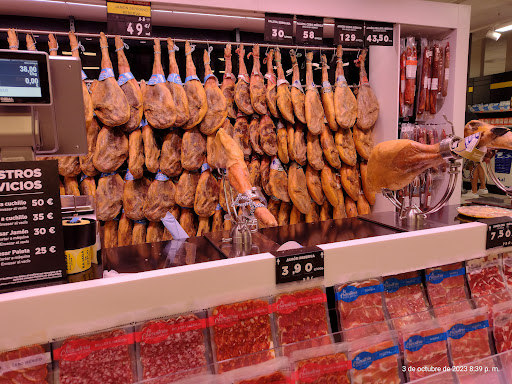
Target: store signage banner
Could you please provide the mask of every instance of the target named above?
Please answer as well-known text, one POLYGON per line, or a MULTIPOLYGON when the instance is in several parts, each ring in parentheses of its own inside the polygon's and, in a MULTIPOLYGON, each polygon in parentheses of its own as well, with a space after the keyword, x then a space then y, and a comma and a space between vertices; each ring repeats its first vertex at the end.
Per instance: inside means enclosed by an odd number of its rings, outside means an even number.
POLYGON ((116 35, 148 37, 151 36, 152 31, 151 16, 151 3, 146 1, 116 0, 116 1, 107 1, 107 17, 108 33, 116 35))
POLYGON ((340 44, 344 47, 355 47, 360 48, 364 47, 364 36, 365 38, 364 29, 364 21, 357 20, 337 19, 335 20, 334 41, 334 45, 338 45, 340 44))
POLYGON ((66 265, 64 253, 59 185, 58 165, 56 160, 42 161, 0 162, 0 286, 51 279, 61 278, 65 275, 66 265))
POLYGON ((322 44, 323 40, 323 31, 324 23, 323 18, 311 17, 307 17, 297 16, 296 25, 296 42, 299 44, 322 44))
POLYGON ((275 268, 276 274, 276 284, 280 284, 298 281, 310 280, 314 278, 324 278, 324 253, 322 249, 316 246, 309 246, 283 251, 275 251, 271 252, 276 258, 275 268))
POLYGON ((293 16, 291 15, 276 14, 266 13, 265 17, 264 40, 270 42, 286 43, 290 44, 293 43, 293 16))

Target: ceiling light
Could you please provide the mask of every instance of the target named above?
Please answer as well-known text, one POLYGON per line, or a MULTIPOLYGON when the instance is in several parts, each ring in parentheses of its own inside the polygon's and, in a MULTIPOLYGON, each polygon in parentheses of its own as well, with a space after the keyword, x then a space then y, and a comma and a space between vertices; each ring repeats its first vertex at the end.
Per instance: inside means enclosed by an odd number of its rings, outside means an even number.
POLYGON ((496 29, 495 31, 501 33, 506 32, 512 30, 512 23, 508 23, 496 29))
POLYGON ((493 30, 488 30, 486 34, 486 37, 493 40, 498 41, 501 35, 501 33, 499 33, 493 30))

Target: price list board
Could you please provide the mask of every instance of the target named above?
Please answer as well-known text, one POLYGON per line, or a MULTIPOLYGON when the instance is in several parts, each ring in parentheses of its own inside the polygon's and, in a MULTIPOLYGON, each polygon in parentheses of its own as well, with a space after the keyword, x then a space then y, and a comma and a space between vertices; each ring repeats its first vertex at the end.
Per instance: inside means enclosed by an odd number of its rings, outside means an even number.
POLYGON ((285 15, 277 14, 266 13, 265 16, 264 39, 269 42, 288 43, 290 44, 293 43, 293 16, 289 15, 285 15))
POLYGON ((60 203, 58 167, 56 159, 47 161, 0 162, 0 286, 60 278, 65 276, 66 266, 64 252, 60 203))
POLYGON ((364 47, 364 28, 365 22, 363 21, 356 20, 336 19, 335 22, 334 41, 334 45, 342 44, 343 47, 356 47, 360 48, 364 47))
POLYGON ((145 37, 150 37, 152 32, 151 13, 151 3, 146 1, 124 0, 107 1, 107 20, 108 34, 145 37))

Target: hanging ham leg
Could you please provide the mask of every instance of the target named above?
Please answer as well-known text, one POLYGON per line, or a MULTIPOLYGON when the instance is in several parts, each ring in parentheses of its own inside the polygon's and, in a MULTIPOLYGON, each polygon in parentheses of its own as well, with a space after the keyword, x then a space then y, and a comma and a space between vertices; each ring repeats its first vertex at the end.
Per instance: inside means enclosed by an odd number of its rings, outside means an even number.
POLYGON ((225 71, 222 84, 221 89, 226 99, 227 104, 228 108, 228 117, 235 119, 237 114, 235 107, 234 97, 235 93, 235 78, 232 72, 232 63, 231 56, 232 58, 231 48, 231 44, 227 44, 224 51, 225 67, 225 71))
POLYGON ((479 132, 482 134, 477 147, 486 147, 496 149, 505 149, 512 150, 512 131, 505 127, 494 126, 478 120, 472 120, 464 127, 464 136, 466 137, 479 132))
POLYGON ((321 97, 324 111, 329 127, 333 131, 338 131, 339 127, 336 121, 336 116, 334 102, 334 96, 332 88, 328 78, 328 71, 329 67, 327 64, 327 60, 326 55, 321 55, 322 73, 322 88, 321 97))
POLYGON ((210 52, 205 49, 203 58, 205 70, 204 85, 204 89, 206 94, 208 107, 207 112, 199 127, 202 134, 209 135, 214 134, 223 124, 228 114, 227 103, 223 93, 222 92, 219 87, 217 78, 213 74, 210 64, 210 52))
POLYGON ((141 82, 141 86, 144 102, 144 116, 152 127, 158 129, 165 129, 173 126, 176 120, 176 108, 171 93, 165 84, 166 82, 161 62, 161 48, 159 38, 154 38, 154 58, 153 73, 148 83, 141 82))
POLYGON ((9 29, 8 30, 8 39, 9 49, 12 50, 18 50, 19 48, 19 42, 15 29, 11 28, 9 29))
POLYGON ((273 49, 270 49, 266 55, 267 67, 267 72, 264 77, 267 79, 266 92, 265 96, 268 109, 272 116, 279 119, 279 115, 277 107, 277 79, 274 73, 273 63, 274 51, 273 49))
POLYGON ((100 131, 97 138, 97 143, 93 157, 93 163, 96 169, 105 173, 113 172, 119 168, 125 161, 128 157, 129 149, 129 141, 125 133, 116 128, 107 127, 105 126, 100 131))
POLYGON ((357 121, 358 127, 364 130, 370 129, 375 123, 378 117, 379 111, 379 103, 373 91, 370 86, 366 72, 365 65, 367 51, 365 48, 361 53, 356 63, 360 70, 360 80, 359 89, 357 97, 357 121))
POLYGON ((188 100, 180 75, 176 60, 175 53, 178 49, 171 38, 168 38, 167 41, 169 57, 169 74, 166 84, 173 98, 176 110, 176 120, 174 124, 177 127, 183 126, 190 119, 188 100))
POLYGON ((94 81, 91 87, 93 107, 96 115, 105 126, 114 127, 122 125, 128 122, 130 118, 130 105, 123 91, 120 87, 115 79, 112 64, 109 56, 107 39, 104 33, 100 32, 100 46, 102 54, 101 67, 102 69, 98 81, 94 81))
POLYGON ((197 75, 195 66, 192 57, 192 53, 195 48, 191 46, 188 40, 185 44, 186 66, 186 78, 184 86, 188 101, 189 107, 189 121, 184 125, 184 129, 191 129, 200 123, 203 119, 207 112, 208 106, 206 94, 204 89, 197 75))
POLYGON ((285 78, 284 71, 282 65, 280 50, 276 47, 275 55, 275 59, 277 66, 277 72, 278 76, 277 85, 277 105, 280 112, 283 118, 290 123, 293 124, 295 123, 292 100, 288 82, 285 78))
POLYGON ((239 71, 238 80, 235 86, 235 92, 234 99, 237 106, 240 111, 247 115, 251 115, 255 112, 253 108, 251 103, 250 88, 250 79, 246 67, 244 59, 245 53, 243 45, 241 43, 236 51, 239 57, 239 71))
POLYGON ((354 95, 348 85, 344 75, 342 57, 342 46, 338 45, 336 53, 337 57, 336 76, 335 82, 336 86, 334 96, 334 104, 336 120, 340 127, 347 129, 353 126, 357 116, 357 101, 354 95))
POLYGON ((260 49, 258 44, 254 44, 252 53, 253 59, 253 66, 250 79, 250 92, 251 104, 255 112, 261 115, 265 115, 267 113, 266 96, 265 97, 266 91, 263 76, 261 73, 260 64, 260 49))
POLYGON ((309 51, 306 55, 306 85, 305 108, 305 116, 307 123, 308 130, 314 135, 318 135, 321 133, 324 126, 324 118, 325 118, 323 106, 317 89, 313 81, 312 61, 313 57, 313 52, 309 51))
POLYGON ((123 91, 130 105, 130 119, 123 125, 118 128, 126 132, 131 132, 139 126, 143 113, 143 100, 141 91, 139 85, 130 70, 130 67, 124 52, 124 43, 120 36, 115 36, 115 45, 118 57, 118 66, 119 76, 118 83, 123 91))
POLYGON ((305 97, 300 80, 300 76, 296 53, 294 50, 290 50, 290 56, 292 64, 293 74, 292 81, 291 94, 291 98, 294 112, 296 117, 301 123, 305 124, 307 123, 305 115, 305 97))

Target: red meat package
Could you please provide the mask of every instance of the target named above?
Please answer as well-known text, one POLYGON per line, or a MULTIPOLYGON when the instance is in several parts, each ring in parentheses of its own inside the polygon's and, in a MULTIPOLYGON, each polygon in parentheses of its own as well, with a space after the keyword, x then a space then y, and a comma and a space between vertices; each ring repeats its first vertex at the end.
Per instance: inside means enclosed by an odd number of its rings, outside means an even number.
POLYGON ((493 330, 493 335, 496 348, 497 352, 500 353, 512 350, 512 300, 507 302, 501 303, 496 305, 492 307, 494 325, 493 330))
POLYGON ((462 301, 468 298, 467 290, 465 284, 465 269, 462 263, 455 263, 438 267, 425 269, 426 282, 429 299, 433 307, 441 306, 456 302, 462 301))
POLYGON ((472 297, 478 297, 498 292, 506 288, 506 284, 500 266, 499 260, 494 260, 485 263, 479 266, 472 266, 471 264, 467 264, 466 271, 468 283, 472 297))
POLYGON ((415 271, 392 276, 383 277, 385 303, 390 319, 397 318, 428 310, 428 306, 426 300, 419 272, 415 271))
POLYGON ((342 284, 335 286, 335 294, 341 329, 346 330, 386 320, 383 296, 384 287, 380 279, 375 278, 362 281, 354 282, 342 284))
POLYGON ((502 258, 503 272, 506 279, 507 285, 509 289, 512 289, 512 253, 504 253, 502 258))
POLYGON ((136 382, 134 335, 132 327, 123 327, 92 334, 68 337, 68 338, 53 342, 53 359, 56 363, 58 383, 63 384, 95 384, 105 383, 128 384, 136 382))
POLYGON ((340 343, 306 349, 302 349, 293 353, 291 357, 293 373, 292 376, 294 384, 319 384, 323 383, 342 384, 350 384, 350 371, 352 364, 349 358, 347 343, 340 343))
POLYGON ((447 335, 444 329, 435 319, 405 326, 401 331, 403 343, 404 357, 404 365, 408 368, 406 370, 409 381, 432 375, 443 371, 443 369, 450 368, 447 341, 447 335))
POLYGON ((316 287, 309 289, 304 289, 288 293, 279 294, 275 298, 273 306, 277 337, 279 345, 283 346, 283 353, 288 356, 299 344, 289 345, 291 344, 306 340, 317 340, 322 343, 330 343, 328 338, 319 336, 329 335, 330 331, 326 295, 323 287, 316 287))
POLYGON ((443 317, 451 314, 455 314, 467 311, 475 308, 473 300, 468 299, 461 300, 463 301, 456 302, 442 306, 436 307, 433 308, 434 314, 436 318, 443 317))
POLYGON ((451 361, 453 366, 461 366, 489 356, 493 353, 491 347, 489 334, 490 330, 488 318, 488 308, 484 307, 438 318, 439 322, 447 333, 449 346, 451 355, 451 361))
POLYGON ((271 305, 267 299, 255 299, 226 305, 220 305, 209 310, 209 322, 213 356, 215 362, 232 359, 228 361, 217 364, 217 373, 227 372, 234 369, 256 364, 275 358, 273 333, 271 322, 271 305))
POLYGON ((490 325, 492 328, 494 319, 493 312, 495 306, 499 304, 508 302, 512 300, 512 294, 509 290, 505 289, 489 295, 487 295, 473 298, 473 302, 475 303, 475 307, 480 308, 487 306, 489 309, 489 319, 490 325))
POLYGON ((30 383, 45 384, 49 383, 51 363, 51 358, 50 347, 47 345, 37 345, 21 347, 10 351, 0 352, 0 384, 21 384, 30 383))
POLYGON ((291 382, 290 375, 290 361, 285 357, 281 357, 252 366, 237 369, 221 375, 222 381, 223 383, 244 384, 288 384, 291 382))
POLYGON ((398 339, 395 331, 389 331, 377 336, 372 336, 357 340, 349 343, 350 357, 352 361, 351 382, 353 384, 380 383, 385 384, 399 384, 404 382, 403 377, 401 360, 398 339))
POLYGON ((389 321, 384 321, 380 322, 373 323, 358 327, 349 329, 345 329, 344 331, 340 332, 343 336, 343 340, 348 341, 353 341, 362 338, 370 336, 374 336, 379 335, 393 329, 389 321))
POLYGON ((204 312, 181 314, 168 318, 156 319, 136 325, 137 356, 139 379, 144 380, 173 374, 173 378, 168 378, 165 382, 173 382, 185 377, 206 372, 208 363, 206 341, 207 320, 204 312))

